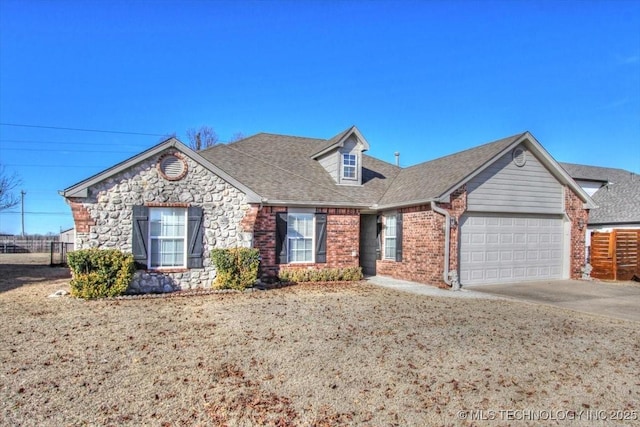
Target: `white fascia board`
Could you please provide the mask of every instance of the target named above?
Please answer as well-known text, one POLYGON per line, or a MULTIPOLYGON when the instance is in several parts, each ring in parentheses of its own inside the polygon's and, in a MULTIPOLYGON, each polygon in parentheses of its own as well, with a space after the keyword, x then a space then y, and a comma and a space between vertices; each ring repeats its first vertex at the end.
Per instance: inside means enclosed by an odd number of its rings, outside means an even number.
POLYGON ((183 144, 179 143, 182 146, 181 151, 195 161, 199 163, 212 172, 245 194, 249 203, 263 203, 263 198, 248 187, 237 180, 200 155, 183 144), (189 151, 183 151, 183 148, 189 151))
POLYGON ((89 187, 98 183, 106 179, 131 167, 147 158, 157 154, 170 147, 174 147, 178 144, 182 145, 176 138, 170 138, 157 145, 94 175, 60 192, 65 197, 87 197, 87 191, 89 187))
POLYGON ((525 140, 529 147, 534 149, 535 153, 539 155, 540 160, 560 182, 570 187, 580 198, 584 203, 584 209, 592 209, 597 208, 596 204, 588 194, 562 167, 546 150, 535 138, 529 131, 524 134, 525 140))
POLYGON ((305 207, 336 208, 368 209, 371 209, 371 206, 366 204, 357 204, 346 202, 337 202, 315 201, 307 201, 277 200, 263 200, 263 205, 268 206, 293 206, 302 208, 305 207))
POLYGON ((124 171, 130 168, 152 156, 156 155, 169 148, 175 148, 182 153, 203 166, 245 194, 249 203, 258 203, 262 202, 262 197, 238 181, 191 149, 175 138, 172 137, 143 152, 136 155, 66 189, 58 193, 66 198, 73 197, 83 198, 88 196, 88 188, 114 175, 124 171))
POLYGON ((436 201, 443 201, 449 198, 452 193, 471 180, 504 155, 509 152, 514 148, 523 143, 536 154, 541 162, 561 183, 569 186, 580 198, 584 202, 584 208, 589 209, 595 209, 597 206, 591 198, 564 170, 560 165, 544 148, 528 130, 513 142, 459 182, 450 187, 449 189, 436 198, 436 201))
POLYGON ((429 204, 433 201, 442 203, 447 202, 445 199, 441 200, 441 199, 428 198, 426 199, 418 199, 410 201, 399 203, 390 204, 384 205, 377 205, 371 206, 371 209, 378 211, 388 210, 393 209, 397 209, 409 207, 429 204))
POLYGON ((354 135, 360 142, 363 146, 363 152, 369 150, 369 144, 361 133, 356 126, 352 126, 349 130, 345 132, 343 136, 336 142, 330 146, 313 155, 312 158, 316 159, 334 150, 339 147, 343 147, 345 142, 350 136, 354 135))

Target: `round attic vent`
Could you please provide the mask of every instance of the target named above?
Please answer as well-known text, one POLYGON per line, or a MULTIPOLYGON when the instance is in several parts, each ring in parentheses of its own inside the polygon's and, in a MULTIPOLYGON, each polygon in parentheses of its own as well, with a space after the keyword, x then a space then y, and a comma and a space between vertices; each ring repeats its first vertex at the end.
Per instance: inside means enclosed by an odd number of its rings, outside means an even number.
POLYGON ((527 159, 526 158, 526 154, 525 150, 519 147, 517 147, 512 151, 513 160, 516 166, 521 167, 525 165, 527 159))
POLYGON ((158 164, 158 168, 162 176, 166 179, 172 181, 180 180, 186 175, 187 171, 187 165, 185 161, 180 157, 176 154, 165 154, 159 159, 158 164))

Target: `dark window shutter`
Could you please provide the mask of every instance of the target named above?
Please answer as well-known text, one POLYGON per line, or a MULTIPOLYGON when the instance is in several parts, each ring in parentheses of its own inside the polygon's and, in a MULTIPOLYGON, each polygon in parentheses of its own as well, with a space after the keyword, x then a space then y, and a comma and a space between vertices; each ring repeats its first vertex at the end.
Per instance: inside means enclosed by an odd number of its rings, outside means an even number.
POLYGON ((402 213, 397 213, 396 216, 396 261, 402 261, 402 251, 403 229, 403 220, 402 213))
POLYGON ((381 216, 379 215, 377 216, 376 225, 376 257, 377 261, 382 259, 381 253, 382 239, 382 223, 381 216))
POLYGON ((276 264, 287 264, 287 212, 278 212, 276 215, 276 264))
POLYGON ((132 224, 133 228, 132 237, 132 251, 137 267, 142 268, 147 268, 148 262, 149 216, 149 209, 145 206, 133 206, 133 219, 132 224))
POLYGON ((315 263, 326 263, 326 246, 327 234, 326 230, 327 222, 327 213, 315 213, 316 229, 316 244, 315 263))
POLYGON ((203 226, 202 222, 203 218, 203 209, 200 207, 188 207, 188 214, 187 239, 187 246, 188 250, 187 257, 187 268, 203 268, 203 248, 204 244, 203 239, 203 226))

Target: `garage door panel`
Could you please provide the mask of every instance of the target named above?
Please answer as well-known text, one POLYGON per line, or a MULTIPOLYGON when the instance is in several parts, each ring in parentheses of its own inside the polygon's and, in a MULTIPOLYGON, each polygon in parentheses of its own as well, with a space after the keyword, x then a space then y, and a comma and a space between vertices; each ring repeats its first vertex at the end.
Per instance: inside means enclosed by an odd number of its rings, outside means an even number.
POLYGON ((559 217, 496 216, 478 214, 465 217, 461 222, 460 245, 460 280, 463 285, 496 283, 516 281, 554 279, 562 279, 563 247, 563 220, 559 217))

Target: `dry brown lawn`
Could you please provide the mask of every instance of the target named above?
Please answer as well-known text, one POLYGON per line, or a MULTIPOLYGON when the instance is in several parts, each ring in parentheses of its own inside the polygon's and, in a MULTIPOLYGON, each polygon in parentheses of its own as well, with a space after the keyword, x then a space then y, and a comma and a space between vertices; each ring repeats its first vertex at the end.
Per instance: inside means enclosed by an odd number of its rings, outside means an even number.
MULTIPOLYGON (((363 282, 338 285, 303 285, 267 291, 182 297, 91 301, 46 297, 57 289, 69 289, 67 270, 40 266, 0 256, 0 315, 3 325, 0 341, 0 425, 238 425, 317 426, 350 425, 541 425, 540 421, 521 420, 529 410, 529 416, 568 417, 575 420, 545 420, 544 425, 604 425, 586 420, 587 413, 602 418, 607 410, 627 411, 628 417, 637 419, 640 406, 640 324, 603 318, 547 307, 504 301, 430 298, 374 287, 363 282), (495 421, 473 421, 459 417, 458 412, 483 409, 482 417, 495 417, 495 421)), ((613 424, 638 425, 640 421, 628 420, 613 424)))

